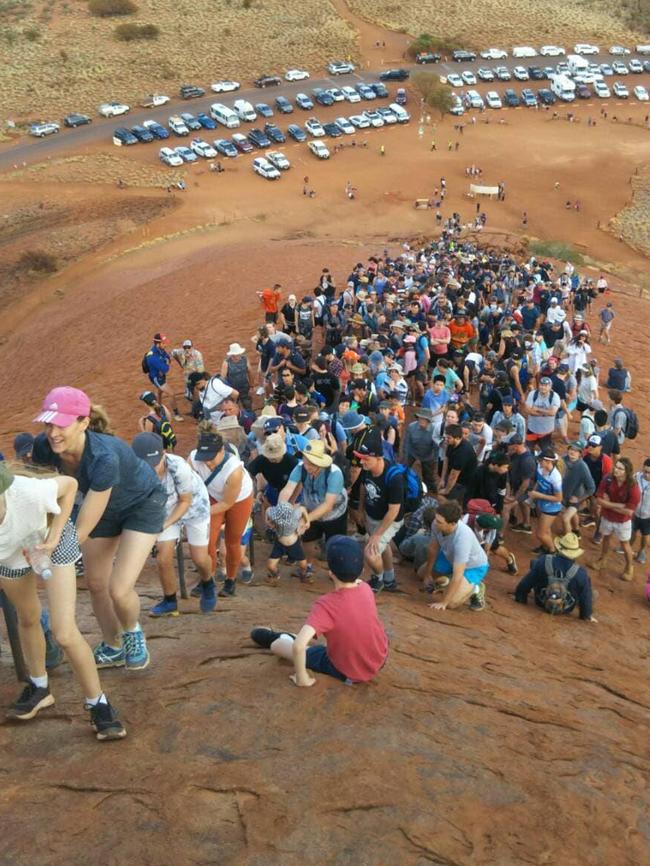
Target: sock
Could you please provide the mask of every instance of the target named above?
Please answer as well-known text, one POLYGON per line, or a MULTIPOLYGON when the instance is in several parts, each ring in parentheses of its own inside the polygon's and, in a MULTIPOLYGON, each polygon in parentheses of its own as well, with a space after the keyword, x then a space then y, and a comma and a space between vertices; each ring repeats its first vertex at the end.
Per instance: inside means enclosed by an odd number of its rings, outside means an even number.
POLYGON ((45 676, 39 677, 34 677, 30 676, 30 681, 38 688, 48 688, 48 678, 47 673, 45 676))
POLYGON ((385 584, 391 584, 395 582, 395 573, 394 568, 383 571, 383 579, 385 584))
POLYGON ((85 701, 86 705, 93 707, 100 703, 104 704, 108 704, 106 697, 103 692, 98 697, 94 698, 86 698, 85 701))
POLYGON ((135 626, 134 627, 131 631, 134 632, 141 632, 142 630, 141 626, 139 622, 136 622, 135 626))
POLYGON ((383 581, 383 573, 378 574, 372 573, 371 575, 371 579, 375 579, 378 581, 383 581))
POLYGON ((176 593, 172 593, 174 594, 164 595, 164 601, 167 602, 175 602, 177 601, 177 597, 176 593))

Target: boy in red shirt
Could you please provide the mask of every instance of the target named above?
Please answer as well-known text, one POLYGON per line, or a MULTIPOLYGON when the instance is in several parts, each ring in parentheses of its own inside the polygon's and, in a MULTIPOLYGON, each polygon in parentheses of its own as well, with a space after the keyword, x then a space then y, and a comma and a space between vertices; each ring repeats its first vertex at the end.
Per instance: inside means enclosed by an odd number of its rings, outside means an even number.
POLYGON ((641 498, 640 489, 635 479, 631 461, 625 457, 620 457, 616 460, 612 473, 604 477, 597 488, 596 501, 601 511, 600 530, 602 541, 600 557, 593 566, 598 570, 602 569, 608 552, 612 535, 619 541, 624 553, 626 564, 625 570, 621 576, 622 580, 631 581, 634 576, 634 568, 633 553, 630 542, 632 531, 632 518, 641 498))
POLYGON ((359 579, 364 566, 363 549, 354 539, 341 535, 335 535, 328 540, 326 551, 330 578, 334 585, 334 590, 316 601, 298 635, 274 631, 268 628, 254 628, 250 638, 257 644, 294 663, 295 672, 290 678, 296 686, 311 687, 317 681, 310 675, 309 670, 326 674, 349 684, 372 680, 385 663, 388 652, 388 640, 383 626, 378 617, 373 592, 365 581, 359 579), (318 645, 308 646, 312 638, 326 636, 328 646, 318 645))
POLYGON ((277 323, 281 285, 276 283, 272 289, 268 287, 261 291, 256 293, 263 305, 265 313, 265 323, 277 323))

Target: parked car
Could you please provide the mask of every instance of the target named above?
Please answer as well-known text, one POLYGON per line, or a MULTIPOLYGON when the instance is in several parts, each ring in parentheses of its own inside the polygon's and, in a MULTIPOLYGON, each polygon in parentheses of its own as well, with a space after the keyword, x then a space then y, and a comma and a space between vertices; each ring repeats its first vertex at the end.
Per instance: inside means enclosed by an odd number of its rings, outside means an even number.
POLYGON ((150 129, 147 128, 142 125, 136 125, 131 128, 132 134, 141 142, 148 143, 154 140, 154 136, 150 129))
POLYGON ((477 77, 483 81, 493 81, 495 76, 493 71, 489 68, 485 67, 482 67, 477 70, 477 77))
POLYGON ((472 86, 477 84, 477 80, 476 75, 471 70, 465 70, 461 73, 461 77, 464 84, 472 86))
POLYGON ((520 100, 518 95, 514 89, 510 88, 505 90, 503 96, 503 100, 508 107, 518 107, 520 104, 520 100))
POLYGON ((327 71, 332 75, 348 74, 355 71, 355 67, 352 63, 343 61, 331 61, 327 67, 327 71))
POLYGON ((181 98, 186 99, 199 98, 205 96, 205 90, 198 86, 185 84, 180 87, 179 92, 181 98))
POLYGON ((593 84, 594 92, 598 97, 603 98, 611 98, 611 92, 609 88, 604 81, 597 81, 593 84))
POLYGON ((301 126, 297 124, 290 124, 287 128, 287 134, 297 142, 303 142, 307 139, 307 135, 301 126))
POLYGON ((402 81, 407 80, 410 76, 409 70, 402 68, 396 68, 398 69, 383 70, 379 76, 380 80, 385 81, 402 81))
POLYGON ((441 55, 433 52, 421 52, 416 54, 415 61, 418 64, 431 64, 439 62, 441 59, 441 55))
POLYGON ((334 137, 334 138, 342 136, 342 132, 340 128, 336 122, 331 121, 323 123, 323 128, 327 136, 334 137))
POLYGON ((615 96, 621 99, 625 99, 629 98, 629 92, 627 87, 623 83, 619 82, 615 82, 612 89, 615 96))
POLYGON ((545 105, 552 105, 556 103, 557 99, 554 93, 550 89, 546 88, 542 88, 538 90, 537 95, 539 102, 545 105))
POLYGON ((348 85, 342 87, 341 92, 343 93, 345 101, 352 103, 356 103, 361 101, 361 96, 354 87, 348 85))
POLYGON ((216 93, 225 92, 231 92, 240 89, 240 83, 236 81, 226 80, 222 80, 212 83, 211 90, 216 93))
POLYGON ((204 112, 201 112, 196 115, 197 120, 203 128, 212 130, 216 128, 217 124, 215 120, 210 116, 204 112))
POLYGON ((279 151, 274 150, 266 152, 266 157, 271 164, 281 171, 285 171, 289 169, 291 165, 285 154, 279 151))
POLYGON ((217 157, 217 151, 211 144, 199 138, 197 138, 192 140, 190 146, 192 150, 197 156, 210 159, 213 159, 217 157))
POLYGON ((460 74, 451 72, 446 77, 446 81, 449 85, 453 87, 462 88, 464 84, 463 80, 460 74))
POLYGON ((529 79, 529 75, 527 70, 522 66, 517 66, 513 68, 512 73, 514 78, 520 81, 524 81, 529 79))
POLYGON ((170 166, 175 167, 181 166, 183 163, 182 157, 173 149, 169 147, 162 147, 159 151, 159 157, 162 162, 170 166))
POLYGON ((543 56, 558 56, 565 55, 566 53, 565 49, 556 45, 545 45, 540 48, 539 54, 543 56))
POLYGON ((612 67, 609 63, 602 63, 599 67, 599 71, 601 75, 606 76, 614 76, 614 71, 612 67))
POLYGON ((259 88, 264 88, 270 86, 276 86, 281 85, 282 81, 279 76, 275 75, 263 75, 254 81, 254 85, 259 88))
POLYGON ((181 136, 185 136, 189 135, 189 130, 183 120, 180 116, 171 116, 169 119, 169 126, 172 131, 177 135, 181 136))
POLYGON ((338 117, 335 121, 338 126, 344 134, 348 135, 350 134, 354 134, 355 130, 354 126, 350 122, 348 118, 344 117, 338 117))
POLYGON ((495 91, 488 91, 485 97, 485 101, 488 107, 492 109, 502 109, 502 102, 497 92, 495 91))
POLYGON ((370 85, 373 90, 378 98, 389 98, 389 92, 385 85, 381 82, 375 82, 370 85))
POLYGON ((350 123, 357 129, 365 129, 370 128, 370 122, 366 116, 359 114, 361 115, 351 115, 349 118, 350 123))
POLYGON ((528 68, 529 78, 537 81, 546 79, 546 74, 543 69, 538 66, 529 66, 528 68))
POLYGON ((396 116, 394 112, 387 106, 377 108, 377 112, 383 120, 385 124, 390 125, 396 124, 398 121, 396 116))
POLYGON ((217 153, 229 158, 236 158, 238 155, 238 151, 234 144, 229 139, 218 139, 214 141, 214 146, 217 153))
POLYGON ((79 126, 88 124, 92 122, 91 118, 83 114, 77 113, 73 113, 66 116, 63 121, 65 126, 71 128, 75 128, 79 126))
POLYGON ((592 92, 588 86, 584 84, 576 84, 576 97, 579 99, 588 99, 592 97, 592 92))
POLYGON ((128 113, 130 109, 128 105, 116 102, 102 103, 98 108, 98 113, 104 117, 112 117, 122 115, 128 113))
POLYGON ((308 143, 308 147, 315 156, 320 159, 329 159, 330 153, 327 147, 323 142, 313 140, 308 143))
POLYGON ((356 85, 356 87, 358 93, 363 99, 368 100, 372 100, 376 99, 376 95, 374 89, 369 85, 364 83, 360 83, 356 85))
POLYGON ((407 91, 403 88, 399 88, 396 92, 395 98, 395 102, 399 105, 407 105, 407 91))
POLYGON ((457 116, 463 115, 465 110, 462 99, 458 95, 454 93, 451 98, 452 99, 451 106, 449 110, 452 115, 457 116))
POLYGON ((627 48, 620 45, 615 45, 610 47, 608 53, 614 56, 622 56, 627 55, 631 53, 630 49, 627 48))
POLYGON ((529 107, 533 107, 537 106, 538 102, 537 98, 534 92, 530 89, 522 89, 521 95, 521 99, 524 106, 529 107))
POLYGON ((384 121, 380 114, 375 110, 367 110, 362 113, 369 120, 371 127, 375 128, 379 128, 385 126, 384 121))
POLYGON ((254 145, 260 148, 264 148, 271 147, 272 142, 268 135, 263 130, 256 128, 249 130, 248 137, 249 141, 254 145))
POLYGON ((633 93, 637 100, 642 101, 649 101, 649 96, 648 91, 645 87, 641 85, 634 86, 633 93))
POLYGON ((264 127, 264 131, 268 138, 270 138, 273 142, 278 143, 282 143, 286 142, 286 136, 278 126, 274 124, 266 122, 264 127))
POLYGON ((480 56, 485 59, 494 60, 504 59, 508 56, 508 52, 502 49, 496 48, 488 48, 480 53, 480 56))
POLYGON ((598 46, 591 44, 579 43, 574 46, 573 53, 581 55, 588 55, 599 54, 600 50, 598 46))
POLYGON ((255 149, 251 143, 243 133, 235 133, 231 137, 234 145, 240 153, 250 153, 255 149))
POLYGON ((191 163, 197 161, 197 156, 188 146, 180 145, 174 148, 177 154, 181 157, 184 162, 191 163))
POLYGON ((152 120, 145 120, 142 125, 149 130, 156 139, 163 140, 168 139, 170 134, 168 129, 156 121, 152 120))
POLYGON ((140 104, 142 108, 150 108, 159 107, 166 104, 170 99, 170 97, 162 94, 148 94, 143 100, 140 104))
POLYGON ((629 59, 627 65, 630 73, 638 74, 642 74, 644 71, 643 63, 639 60, 635 58, 629 59))
POLYGON ((327 107, 333 105, 334 100, 330 93, 326 90, 322 88, 313 88, 312 93, 314 100, 319 104, 327 107))
POLYGON ((302 80, 309 79, 310 75, 306 70, 295 69, 291 69, 286 72, 284 77, 286 81, 298 81, 302 80))
POLYGON ((280 171, 264 157, 258 157, 253 160, 252 165, 253 171, 262 177, 269 180, 276 180, 280 178, 280 171))
POLYGON ((278 96, 275 100, 275 104, 279 112, 283 114, 289 114, 294 112, 294 108, 290 101, 286 97, 282 96, 278 96))
POLYGON ((295 99, 296 105, 300 108, 304 110, 313 110, 314 106, 313 102, 306 94, 302 93, 297 93, 295 99))
POLYGON ((31 124, 29 132, 31 136, 40 137, 44 137, 49 135, 58 133, 60 130, 59 124, 55 122, 39 122, 31 124))
POLYGON ((485 107, 484 101, 481 95, 475 90, 468 90, 465 95, 467 103, 471 108, 481 110, 485 107))
POLYGON ((452 59, 456 62, 472 62, 476 60, 477 56, 475 52, 463 49, 457 49, 452 52, 452 59))
POLYGON ((629 70, 627 66, 621 61, 616 61, 612 63, 612 67, 615 74, 624 76, 629 74, 629 70))
POLYGON ((307 120, 305 124, 305 128, 312 136, 317 137, 323 137, 325 133, 322 126, 320 122, 317 118, 312 117, 307 120))
POLYGON ((254 106, 256 113, 262 117, 267 118, 272 117, 274 113, 272 109, 268 104, 264 103, 256 103, 254 106))
POLYGON ((336 87, 331 87, 326 89, 329 94, 332 98, 334 102, 341 102, 345 100, 345 96, 343 92, 340 88, 336 87))
POLYGON ((121 127, 114 130, 113 137, 113 143, 117 145, 124 145, 128 146, 138 144, 138 139, 127 127, 121 127))
POLYGON ((183 121, 188 129, 192 131, 199 131, 202 127, 200 121, 193 115, 187 112, 183 112, 180 116, 183 121))
POLYGON ((510 71, 507 67, 503 66, 499 66, 494 69, 496 78, 501 81, 507 81, 511 80, 511 75, 510 71))

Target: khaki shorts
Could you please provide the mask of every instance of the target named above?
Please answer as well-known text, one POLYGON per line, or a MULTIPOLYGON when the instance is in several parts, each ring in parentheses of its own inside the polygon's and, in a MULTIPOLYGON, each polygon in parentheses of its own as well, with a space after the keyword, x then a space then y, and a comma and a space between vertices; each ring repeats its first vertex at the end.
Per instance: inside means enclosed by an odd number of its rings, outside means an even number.
MULTIPOLYGON (((378 547, 379 554, 382 554, 396 534, 401 528, 404 522, 403 519, 391 524, 388 528, 381 536, 378 547)), ((380 525, 382 521, 372 519, 366 515, 366 528, 369 535, 372 535, 380 525)))
POLYGON ((601 519, 599 530, 602 536, 608 536, 613 534, 619 541, 626 542, 630 540, 632 532, 632 523, 631 519, 621 523, 612 522, 603 517, 601 519))

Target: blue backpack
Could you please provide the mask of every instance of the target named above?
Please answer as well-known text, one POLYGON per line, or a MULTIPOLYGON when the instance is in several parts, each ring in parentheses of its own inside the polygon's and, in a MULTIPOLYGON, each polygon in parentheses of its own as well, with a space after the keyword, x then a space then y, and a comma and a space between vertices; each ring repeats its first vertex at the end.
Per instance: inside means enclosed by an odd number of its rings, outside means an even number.
POLYGON ((405 481, 405 496, 404 507, 405 513, 413 513, 420 506, 423 494, 423 489, 421 479, 413 469, 402 464, 395 463, 388 468, 386 475, 386 481, 389 482, 398 475, 403 476, 405 481))

